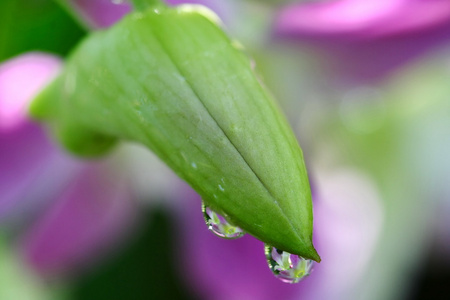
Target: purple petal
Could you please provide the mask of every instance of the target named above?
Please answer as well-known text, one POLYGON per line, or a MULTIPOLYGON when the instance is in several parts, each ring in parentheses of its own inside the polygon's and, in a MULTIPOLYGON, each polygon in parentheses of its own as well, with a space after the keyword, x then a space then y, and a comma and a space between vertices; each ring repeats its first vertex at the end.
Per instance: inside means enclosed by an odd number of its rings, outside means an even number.
POLYGON ((441 0, 342 0, 323 3, 307 3, 291 5, 281 10, 275 22, 275 30, 278 36, 311 45, 323 54, 327 63, 333 71, 345 80, 354 81, 368 81, 380 79, 394 71, 395 69, 420 56, 434 48, 450 41, 450 1, 441 0))
POLYGON ((27 119, 27 109, 29 103, 40 89, 44 87, 59 71, 61 63, 58 58, 46 54, 36 53, 30 53, 15 58, 8 61, 0 66, 0 196, 0 221, 10 220, 22 215, 24 211, 31 211, 43 202, 52 197, 69 179, 78 167, 78 163, 62 154, 47 138, 41 128, 27 119))
POLYGON ((0 192, 1 196, 0 201, 0 222, 12 221, 23 216, 32 211, 54 196, 71 178, 80 167, 80 163, 68 157, 54 146, 47 138, 42 129, 35 125, 27 122, 19 128, 6 134, 4 133, 0 134, 0 192))
POLYGON ((314 233, 315 239, 314 243, 322 259, 321 263, 314 265, 314 269, 306 281, 299 283, 306 286, 302 291, 302 299, 350 299, 349 292, 353 291, 371 264, 380 235, 383 223, 383 211, 381 205, 381 199, 373 181, 358 171, 349 169, 335 169, 332 171, 316 170, 315 182, 319 200, 314 203, 314 233))
POLYGON ((85 20, 89 27, 95 29, 106 28, 112 25, 118 21, 131 11, 131 5, 125 1, 117 1, 116 3, 111 0, 68 0, 69 2, 81 16, 85 20))
POLYGON ((37 93, 58 74, 61 67, 61 60, 53 56, 41 53, 29 53, 12 59, 0 65, 0 133, 3 133, 21 125, 20 123, 27 121, 27 109, 30 102, 37 93))
POLYGON ((107 169, 98 164, 91 164, 83 169, 76 178, 58 197, 54 203, 24 236, 21 243, 25 260, 39 273, 47 276, 58 275, 62 273, 78 271, 87 266, 96 258, 103 257, 105 251, 122 239, 133 223, 135 208, 123 181, 119 181, 110 175, 107 169))

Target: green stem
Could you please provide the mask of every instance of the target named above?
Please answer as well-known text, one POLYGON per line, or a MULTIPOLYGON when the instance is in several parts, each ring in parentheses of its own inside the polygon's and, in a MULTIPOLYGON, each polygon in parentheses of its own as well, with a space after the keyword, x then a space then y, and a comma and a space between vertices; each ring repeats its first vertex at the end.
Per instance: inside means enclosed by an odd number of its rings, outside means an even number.
POLYGON ((163 0, 131 0, 132 3, 136 11, 143 11, 151 7, 162 7, 166 6, 163 0))

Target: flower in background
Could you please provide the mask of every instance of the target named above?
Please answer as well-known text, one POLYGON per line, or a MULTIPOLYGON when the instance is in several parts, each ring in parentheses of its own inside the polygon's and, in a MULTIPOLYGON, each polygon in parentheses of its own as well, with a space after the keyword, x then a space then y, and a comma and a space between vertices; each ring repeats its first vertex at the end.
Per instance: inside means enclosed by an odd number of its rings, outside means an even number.
POLYGON ((105 164, 97 163, 87 164, 59 194, 52 205, 46 209, 21 238, 20 243, 26 261, 41 275, 49 276, 66 275, 80 272, 95 265, 96 261, 105 259, 105 254, 113 252, 113 248, 123 242, 126 234, 130 232, 136 216, 136 208, 131 201, 129 192, 123 179, 113 176, 114 172, 109 171, 105 164))
MULTIPOLYGON (((432 222, 437 220, 435 194, 442 195, 443 179, 448 177, 448 157, 445 137, 449 136, 448 113, 444 116, 443 111, 448 112, 448 76, 447 57, 443 60, 437 55, 413 67, 408 65, 433 52, 441 51, 450 40, 450 2, 437 0, 426 1, 416 0, 367 1, 349 0, 341 0, 317 3, 301 3, 285 7, 279 13, 275 21, 275 33, 280 39, 311 47, 323 60, 322 68, 331 73, 329 79, 343 85, 344 95, 334 86, 326 98, 337 100, 330 104, 334 106, 322 119, 327 120, 336 118, 336 122, 321 124, 324 128, 317 149, 340 147, 340 153, 332 160, 354 165, 368 173, 380 189, 383 201, 384 215, 383 231, 371 259, 371 265, 362 274, 360 270, 347 274, 359 274, 363 280, 353 288, 353 295, 346 295, 340 299, 406 299, 406 293, 419 288, 414 276, 419 276, 427 254, 435 258, 436 254, 427 253, 432 222), (367 83, 378 88, 367 87, 367 83)), ((329 284, 320 299, 339 299, 325 292, 350 281, 336 273, 327 280, 329 284)), ((342 268, 361 265, 351 261, 341 261, 342 268)), ((351 227, 334 236, 347 237, 351 227)), ((337 227, 330 225, 325 235, 331 234, 337 227)), ((316 221, 320 217, 320 210, 316 210, 316 221)), ((366 201, 366 197, 362 195, 360 202, 366 201)), ((360 252, 353 252, 356 260, 360 252)), ((315 229, 320 232, 320 221, 315 229)), ((330 85, 328 80, 324 88, 330 85)))
POLYGON ((60 151, 46 138, 44 130, 27 119, 27 110, 28 104, 35 94, 58 73, 61 65, 60 60, 50 55, 38 54, 27 54, 18 58, 12 59, 0 65, 0 161, 1 169, 0 192, 2 196, 0 200, 0 218, 3 223, 9 220, 13 221, 15 217, 30 209, 34 210, 36 205, 40 205, 54 195, 49 191, 48 186, 60 186, 66 182, 80 166, 60 151))
POLYGON ((311 45, 324 55, 324 63, 333 70, 333 74, 340 74, 337 79, 346 83, 358 83, 376 80, 380 79, 394 71, 399 67, 450 41, 450 2, 443 0, 340 0, 314 3, 299 3, 285 7, 280 11, 275 20, 275 32, 278 37, 300 43, 311 45))
POLYGON ((123 178, 112 175, 111 168, 105 163, 82 162, 68 156, 48 139, 41 127, 28 119, 26 115, 29 102, 59 71, 61 64, 59 59, 50 55, 39 53, 29 53, 10 60, 0 66, 0 160, 2 172, 0 176, 0 222, 11 227, 21 225, 25 232, 19 237, 23 255, 32 268, 40 274, 48 276, 71 272, 87 266, 91 260, 120 239, 131 225, 135 210, 123 178))

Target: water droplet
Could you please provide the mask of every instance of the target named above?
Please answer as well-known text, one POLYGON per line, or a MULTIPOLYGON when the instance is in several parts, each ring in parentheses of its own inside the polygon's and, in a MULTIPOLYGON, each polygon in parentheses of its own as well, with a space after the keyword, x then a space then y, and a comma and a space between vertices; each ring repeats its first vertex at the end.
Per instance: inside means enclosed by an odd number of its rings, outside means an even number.
POLYGON ((197 164, 194 162, 191 163, 192 168, 197 169, 197 164))
POLYGON ((223 186, 219 184, 218 187, 222 192, 226 190, 222 187, 223 186))
POLYGON ((228 239, 236 239, 241 237, 246 233, 242 229, 229 223, 224 217, 210 209, 209 207, 202 203, 202 209, 205 221, 207 225, 209 230, 213 232, 217 236, 228 239))
POLYGON ((303 279, 307 276, 309 276, 312 270, 313 261, 308 259, 304 259, 303 257, 286 252, 266 244, 265 249, 266 257, 269 267, 275 276, 285 283, 297 283, 303 279))

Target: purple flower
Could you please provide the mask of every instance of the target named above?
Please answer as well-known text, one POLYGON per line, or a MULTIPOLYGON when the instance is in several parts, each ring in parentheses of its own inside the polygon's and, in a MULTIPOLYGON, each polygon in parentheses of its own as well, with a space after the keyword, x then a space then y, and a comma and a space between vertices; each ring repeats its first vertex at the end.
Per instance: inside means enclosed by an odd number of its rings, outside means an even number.
POLYGON ((98 163, 96 164, 91 163, 82 170, 62 192, 53 203, 22 238, 21 244, 26 261, 41 274, 48 276, 77 272, 91 265, 94 259, 98 260, 100 253, 102 260, 109 249, 123 239, 124 235, 128 232, 134 216, 136 212, 133 204, 130 200, 128 191, 124 182, 112 176, 107 167, 98 163))
POLYGON ((55 147, 52 142, 47 139, 42 129, 27 119, 26 114, 28 103, 37 92, 57 74, 61 64, 60 60, 52 56, 38 53, 31 53, 10 60, 0 66, 0 164, 2 172, 0 174, 0 222, 13 221, 18 216, 27 211, 32 210, 38 205, 50 198, 56 190, 47 187, 63 185, 79 167, 78 163, 70 159, 55 147))
POLYGON ((0 65, 0 150, 0 222, 14 225, 25 224, 25 232, 20 239, 21 249, 26 259, 39 274, 52 275, 80 269, 93 257, 118 240, 131 223, 134 207, 123 181, 112 175, 105 164, 82 162, 68 156, 49 140, 40 126, 27 119, 26 115, 28 104, 39 91, 58 73, 61 63, 58 58, 43 53, 30 53, 15 58, 0 65))
POLYGON ((285 7, 279 13, 275 21, 275 32, 279 37, 313 46, 315 50, 323 54, 324 62, 339 76, 341 81, 359 82, 377 80, 391 73, 397 68, 419 57, 429 51, 450 41, 450 2, 445 0, 340 0, 321 3, 300 3, 285 7))

